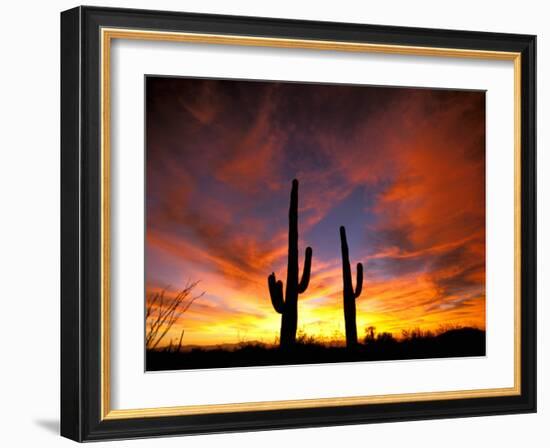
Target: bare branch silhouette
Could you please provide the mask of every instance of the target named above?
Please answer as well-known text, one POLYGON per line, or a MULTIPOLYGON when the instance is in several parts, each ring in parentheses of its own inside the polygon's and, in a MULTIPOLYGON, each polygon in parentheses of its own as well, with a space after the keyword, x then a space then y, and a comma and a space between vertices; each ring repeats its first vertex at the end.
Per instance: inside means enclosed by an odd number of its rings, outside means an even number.
MULTIPOLYGON (((185 287, 172 297, 167 294, 167 289, 152 294, 147 298, 145 314, 146 318, 146 332, 145 341, 147 349, 155 349, 163 339, 171 328, 196 300, 203 296, 205 292, 192 296, 193 291, 199 282, 188 282, 185 287)), ((184 332, 182 330, 179 341, 178 350, 181 349, 181 345, 184 332)))

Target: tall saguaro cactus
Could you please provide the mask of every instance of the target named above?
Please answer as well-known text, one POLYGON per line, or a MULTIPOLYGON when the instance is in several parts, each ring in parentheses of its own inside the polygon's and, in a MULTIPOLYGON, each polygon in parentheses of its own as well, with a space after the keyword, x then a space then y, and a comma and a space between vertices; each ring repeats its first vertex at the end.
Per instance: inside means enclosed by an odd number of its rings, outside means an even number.
POLYGON ((298 295, 306 291, 309 283, 311 269, 312 251, 311 247, 306 247, 303 274, 299 282, 298 245, 298 182, 295 178, 292 183, 289 212, 288 253, 287 275, 286 290, 284 298, 283 295, 283 284, 281 280, 277 280, 274 272, 268 276, 268 285, 272 303, 275 310, 282 315, 280 335, 280 343, 281 347, 288 347, 294 345, 296 338, 298 312, 297 311, 298 295))
POLYGON ((353 347, 357 345, 356 309, 356 300, 361 294, 363 282, 363 265, 360 263, 357 264, 357 277, 355 290, 353 289, 352 278, 349 256, 349 251, 346 236, 345 227, 341 225, 340 230, 342 261, 343 283, 343 302, 345 322, 346 338, 346 343, 347 347, 353 347))

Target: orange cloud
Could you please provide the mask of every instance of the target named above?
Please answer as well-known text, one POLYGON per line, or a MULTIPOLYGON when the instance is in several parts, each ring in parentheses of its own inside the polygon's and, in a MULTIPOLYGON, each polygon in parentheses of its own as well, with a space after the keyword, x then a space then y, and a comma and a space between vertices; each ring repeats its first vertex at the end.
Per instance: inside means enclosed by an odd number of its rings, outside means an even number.
POLYGON ((394 89, 257 82, 173 79, 158 78, 148 83, 147 156, 147 291, 169 286, 175 289, 189 279, 198 280, 205 294, 180 320, 170 334, 175 338, 183 327, 187 344, 214 344, 253 340, 273 341, 278 335, 281 317, 272 308, 267 289, 267 276, 273 271, 284 280, 286 272, 288 196, 291 178, 300 178, 300 249, 312 245, 314 253, 310 288, 299 298, 299 324, 304 332, 323 338, 341 338, 343 327, 341 270, 337 226, 347 225, 353 261, 365 263, 365 283, 361 297, 357 299, 359 334, 369 325, 398 334, 405 328, 435 329, 441 325, 460 324, 485 327, 485 93, 421 89, 394 89))

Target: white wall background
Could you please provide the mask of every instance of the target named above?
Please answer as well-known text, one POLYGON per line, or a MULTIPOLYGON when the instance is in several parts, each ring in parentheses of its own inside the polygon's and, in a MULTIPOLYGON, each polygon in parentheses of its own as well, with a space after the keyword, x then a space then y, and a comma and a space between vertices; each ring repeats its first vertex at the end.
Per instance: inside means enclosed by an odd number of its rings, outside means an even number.
MULTIPOLYGON (((58 436, 59 388, 59 11, 78 5, 71 1, 57 0, 46 2, 30 1, 6 2, 2 5, 0 91, 0 269, 1 274, 0 329, 1 340, 0 373, 0 443, 4 446, 68 446, 73 443, 58 436)), ((320 20, 538 34, 538 79, 539 309, 539 413, 535 415, 491 417, 233 434, 118 442, 95 446, 166 447, 174 446, 201 447, 213 446, 246 447, 310 444, 319 447, 333 447, 346 443, 390 447, 406 446, 411 447, 520 446, 543 447, 550 441, 550 396, 544 376, 548 371, 548 356, 543 357, 544 347, 550 345, 550 332, 541 325, 550 319, 549 308, 543 302, 548 293, 550 272, 547 260, 550 253, 550 237, 541 230, 550 225, 548 194, 550 187, 550 159, 545 151, 548 141, 545 126, 550 120, 550 94, 544 79, 549 77, 550 54, 547 42, 550 37, 550 12, 543 1, 495 1, 463 0, 459 2, 413 1, 362 2, 351 0, 332 2, 284 0, 265 2, 250 0, 201 0, 114 1, 86 2, 97 5, 320 20)))

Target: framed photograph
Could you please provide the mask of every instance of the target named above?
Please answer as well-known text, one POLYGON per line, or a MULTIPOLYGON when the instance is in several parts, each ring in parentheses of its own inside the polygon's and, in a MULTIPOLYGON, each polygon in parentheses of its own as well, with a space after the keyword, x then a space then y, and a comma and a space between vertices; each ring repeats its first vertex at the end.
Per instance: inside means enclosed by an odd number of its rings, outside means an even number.
POLYGON ((80 441, 532 412, 536 412, 536 349, 535 36, 88 7, 79 7, 61 13, 62 326, 61 331, 61 434, 80 441))

